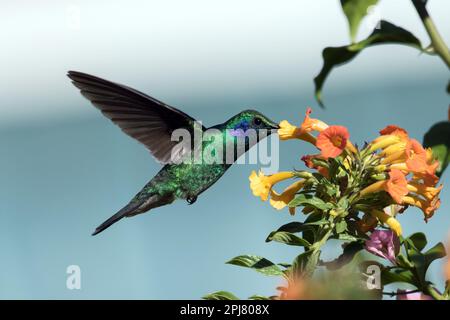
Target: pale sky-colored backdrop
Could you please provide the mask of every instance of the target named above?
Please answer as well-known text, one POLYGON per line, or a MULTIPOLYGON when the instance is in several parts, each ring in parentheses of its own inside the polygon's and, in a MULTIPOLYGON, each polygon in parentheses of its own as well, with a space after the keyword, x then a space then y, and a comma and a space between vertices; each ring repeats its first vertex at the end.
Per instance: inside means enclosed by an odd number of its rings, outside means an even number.
MULTIPOLYGON (((347 24, 337 0, 303 1, 204 0, 126 1, 1 1, 0 19, 2 48, 0 58, 0 298, 197 298, 216 290, 229 290, 244 298, 253 294, 272 294, 280 281, 224 264, 226 260, 243 253, 254 253, 278 262, 289 262, 299 250, 263 242, 268 233, 282 224, 303 217, 289 218, 287 212, 276 212, 252 196, 248 186, 248 175, 257 165, 235 166, 191 207, 181 201, 151 213, 122 221, 96 238, 89 235, 96 226, 123 206, 160 169, 143 147, 123 134, 84 99, 65 76, 67 70, 83 71, 134 87, 178 108, 209 125, 221 122, 244 108, 256 108, 275 120, 300 121, 306 106, 312 106, 316 116, 327 122, 347 126, 355 143, 370 140, 384 125, 394 123, 405 127, 419 141, 432 124, 446 119, 449 100, 444 90, 450 74, 439 58, 421 54, 413 48, 392 45, 370 48, 349 64, 335 70, 325 85, 324 94, 327 110, 321 110, 313 98, 313 78, 322 67, 321 52, 324 47, 343 45, 349 41, 347 24), (66 266, 78 264, 82 271, 82 290, 66 289, 66 266)), ((422 231, 430 236, 430 242, 446 241, 450 225, 449 190, 445 188, 442 195, 443 207, 427 225, 414 209, 400 218, 406 233, 422 231)), ((426 46, 430 42, 409 0, 382 0, 374 14, 412 31, 426 46)), ((445 40, 450 44, 450 2, 443 0, 430 0, 428 7, 445 40)), ((299 166, 299 156, 314 150, 298 142, 280 143, 280 170, 299 166)), ((361 26, 359 40, 370 34, 374 19, 370 17, 361 26)), ((442 282, 442 264, 436 263, 430 273, 430 279, 442 282)), ((331 248, 324 254, 330 259, 337 253, 331 248)), ((442 182, 449 184, 448 171, 442 182)))

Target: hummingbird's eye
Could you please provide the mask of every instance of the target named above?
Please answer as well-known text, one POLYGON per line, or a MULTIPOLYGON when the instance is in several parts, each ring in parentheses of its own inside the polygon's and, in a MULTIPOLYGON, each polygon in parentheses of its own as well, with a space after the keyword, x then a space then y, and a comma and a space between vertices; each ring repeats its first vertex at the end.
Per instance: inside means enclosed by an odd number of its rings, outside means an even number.
POLYGON ((255 118, 254 118, 253 122, 254 124, 259 126, 260 124, 261 126, 262 122, 261 118, 257 117, 255 118))

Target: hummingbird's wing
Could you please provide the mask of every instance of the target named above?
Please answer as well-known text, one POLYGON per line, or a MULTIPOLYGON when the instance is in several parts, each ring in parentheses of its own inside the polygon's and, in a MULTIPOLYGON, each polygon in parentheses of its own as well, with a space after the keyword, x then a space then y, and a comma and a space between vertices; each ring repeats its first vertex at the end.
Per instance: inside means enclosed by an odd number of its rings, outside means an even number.
MULTIPOLYGON (((154 157, 160 162, 165 164, 172 162, 172 149, 178 145, 177 159, 188 151, 181 148, 179 142, 170 140, 173 131, 180 128, 187 129, 193 136, 195 128, 194 125, 196 120, 181 111, 138 91, 123 85, 115 83, 84 73, 73 71, 69 71, 68 76, 76 87, 80 89, 82 95, 88 99, 96 107, 108 118, 122 129, 125 133, 134 138, 146 146, 154 157)), ((206 129, 197 125, 200 130, 206 129)))

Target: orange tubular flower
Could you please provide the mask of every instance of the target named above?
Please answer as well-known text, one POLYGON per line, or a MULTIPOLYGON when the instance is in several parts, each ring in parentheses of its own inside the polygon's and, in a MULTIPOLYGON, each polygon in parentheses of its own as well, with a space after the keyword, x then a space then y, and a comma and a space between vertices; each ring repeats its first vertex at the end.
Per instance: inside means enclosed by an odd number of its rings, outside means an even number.
POLYGON ((414 195, 412 196, 407 196, 403 198, 403 203, 406 204, 414 206, 420 208, 423 212, 425 217, 425 221, 426 221, 433 216, 435 211, 439 208, 441 204, 441 200, 437 197, 434 198, 430 200, 426 200, 414 195))
POLYGON ((404 129, 395 125, 388 125, 387 127, 381 130, 380 131, 380 135, 394 135, 408 139, 408 132, 404 129))
MULTIPOLYGON (((398 156, 404 152, 406 148, 407 143, 409 139, 408 133, 406 130, 394 125, 390 125, 380 131, 381 137, 375 139, 373 143, 381 143, 383 151, 379 155, 386 157, 390 157, 395 155, 398 156), (395 141, 399 141, 392 144, 390 144, 392 140, 395 141), (384 146, 385 143, 389 144, 388 146, 384 146), (394 136, 394 138, 389 138, 387 137, 394 136)), ((373 151, 379 149, 376 145, 373 151)), ((385 160, 386 163, 390 161, 385 160)))
POLYGON ((423 180, 426 185, 431 186, 435 186, 439 181, 439 177, 437 177, 436 172, 440 164, 437 160, 435 160, 433 155, 431 149, 427 149, 426 152, 426 159, 427 164, 426 169, 422 172, 414 172, 413 180, 423 180))
POLYGON ((314 131, 321 132, 327 129, 329 126, 321 120, 315 119, 310 118, 310 114, 312 113, 312 109, 311 108, 307 108, 307 109, 304 120, 301 126, 301 129, 305 132, 309 132, 314 131))
POLYGON ((360 195, 363 196, 373 193, 376 193, 381 191, 385 191, 389 193, 392 198, 397 204, 401 204, 403 202, 403 198, 410 192, 407 187, 408 183, 405 175, 400 170, 392 169, 389 174, 389 179, 377 182, 369 186, 361 191, 360 195))
POLYGON ((409 170, 419 173, 424 172, 428 169, 428 165, 427 160, 428 156, 427 152, 417 140, 411 139, 406 147, 406 155, 407 157, 406 164, 409 170))
POLYGON ((438 187, 431 187, 424 184, 422 184, 414 182, 410 182, 407 187, 409 191, 415 193, 424 197, 428 200, 432 200, 437 197, 439 197, 441 191, 443 187, 443 184, 438 187))
POLYGON ((282 172, 267 176, 265 176, 263 172, 260 171, 258 174, 254 170, 249 177, 250 183, 250 187, 254 195, 261 198, 263 201, 267 201, 271 190, 273 186, 277 183, 288 179, 293 177, 295 175, 291 172, 282 172))
POLYGON ((436 171, 439 166, 440 165, 438 161, 436 161, 433 163, 428 165, 426 170, 424 171, 426 172, 418 173, 414 173, 413 179, 417 180, 418 179, 422 179, 427 185, 434 186, 439 182, 439 178, 436 174, 436 171))
MULTIPOLYGON (((270 204, 277 210, 281 210, 287 206, 294 198, 296 194, 304 185, 305 184, 305 180, 299 180, 288 187, 280 194, 276 193, 275 191, 271 190, 270 194, 271 194, 270 204)), ((291 215, 295 215, 295 207, 293 207, 288 209, 291 215)))
POLYGON ((386 183, 385 189, 391 196, 397 204, 401 204, 402 202, 402 198, 407 195, 409 191, 407 187, 407 180, 405 175, 399 170, 392 170, 389 174, 390 178, 386 183))
POLYGON ((349 138, 349 134, 347 128, 340 126, 330 126, 319 134, 316 145, 321 151, 322 156, 327 159, 331 157, 335 157, 339 156, 343 152, 347 145, 347 142, 349 138))

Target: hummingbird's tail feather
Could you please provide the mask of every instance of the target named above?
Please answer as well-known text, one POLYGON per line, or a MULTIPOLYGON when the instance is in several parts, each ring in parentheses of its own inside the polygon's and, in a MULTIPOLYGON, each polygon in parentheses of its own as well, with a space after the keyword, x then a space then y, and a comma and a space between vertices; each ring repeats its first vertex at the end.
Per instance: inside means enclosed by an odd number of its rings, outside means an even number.
POLYGON ((142 197, 142 190, 131 202, 96 228, 92 235, 95 235, 103 231, 124 217, 131 217, 141 213, 147 212, 148 210, 165 205, 172 203, 175 199, 173 194, 162 195, 151 193, 144 193, 146 197, 142 197))
POLYGON ((98 226, 92 234, 92 236, 93 236, 103 231, 108 228, 113 224, 117 222, 123 218, 124 217, 135 214, 134 212, 140 207, 142 203, 138 202, 132 203, 134 202, 131 202, 115 214, 98 226))

